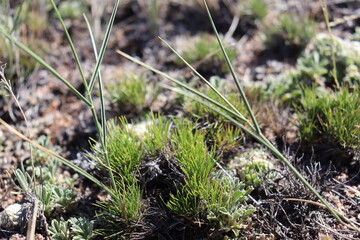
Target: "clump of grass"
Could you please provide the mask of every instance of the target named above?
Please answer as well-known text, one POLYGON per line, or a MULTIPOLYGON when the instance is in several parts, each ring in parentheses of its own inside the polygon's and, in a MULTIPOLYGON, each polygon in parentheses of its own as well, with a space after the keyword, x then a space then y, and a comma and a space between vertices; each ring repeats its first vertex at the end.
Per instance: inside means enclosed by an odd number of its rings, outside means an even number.
POLYGON ((66 19, 73 19, 78 18, 82 16, 82 14, 87 12, 87 6, 88 8, 86 1, 82 0, 73 0, 71 1, 62 1, 59 6, 59 11, 62 17, 66 19))
POLYGON ((185 176, 184 183, 179 191, 174 194, 170 194, 170 199, 166 204, 173 212, 190 217, 194 220, 205 216, 212 226, 216 227, 220 231, 231 232, 237 235, 239 230, 243 229, 245 221, 247 221, 249 216, 255 210, 250 206, 244 205, 244 202, 247 198, 252 188, 245 189, 245 185, 237 180, 227 175, 215 174, 215 164, 214 160, 215 154, 214 147, 209 152, 205 142, 205 133, 201 131, 193 129, 194 125, 181 121, 175 121, 176 128, 172 140, 172 147, 175 151, 175 157, 178 162, 185 176))
POLYGON ((150 116, 151 121, 150 125, 147 126, 147 130, 145 133, 144 146, 146 154, 153 155, 162 151, 164 151, 167 144, 169 140, 171 132, 171 126, 172 124, 170 120, 160 115, 160 114, 156 116, 152 113, 150 116))
MULTIPOLYGON (((185 46, 183 46, 182 57, 191 63, 195 65, 200 72, 208 72, 213 69, 219 72, 213 72, 213 74, 224 74, 228 72, 226 62, 219 48, 219 46, 215 37, 211 35, 207 34, 201 34, 193 37, 189 37, 185 42, 185 46)), ((234 61, 237 55, 235 48, 230 47, 226 47, 226 51, 229 57, 230 61, 234 61)), ((176 62, 180 67, 185 65, 179 57, 176 62)))
POLYGON ((360 95, 358 89, 351 90, 344 88, 336 92, 327 92, 322 94, 317 92, 315 88, 304 88, 304 92, 299 105, 297 108, 299 119, 299 133, 303 140, 314 143, 320 143, 347 148, 358 148, 360 145, 360 130, 359 126, 360 112, 360 95))
POLYGON ((115 172, 114 179, 116 184, 116 188, 114 196, 108 202, 98 203, 107 213, 114 217, 114 222, 122 222, 128 225, 139 218, 142 209, 141 194, 137 179, 137 173, 143 152, 140 143, 132 131, 127 127, 128 123, 125 118, 120 118, 118 123, 114 120, 108 122, 107 152, 109 161, 109 166, 103 161, 105 153, 95 146, 93 148, 94 152, 97 152, 97 156, 92 157, 98 162, 100 167, 106 169, 108 168, 115 172))
POLYGON ((210 175, 215 164, 212 159, 214 156, 214 150, 209 153, 206 146, 204 143, 204 134, 194 129, 193 125, 182 121, 176 121, 176 129, 173 136, 172 147, 175 151, 176 160, 178 161, 185 176, 185 183, 181 190, 180 190, 174 195, 172 194, 167 206, 173 211, 178 214, 198 217, 201 211, 200 204, 200 199, 203 189, 209 189, 210 185, 210 175))
POLYGON ((111 101, 118 106, 126 111, 132 111, 139 112, 148 108, 155 99, 159 92, 159 88, 154 84, 146 80, 146 75, 142 73, 141 74, 133 73, 129 73, 124 75, 115 83, 108 85, 108 89, 111 101))
POLYGON ((140 160, 142 153, 139 143, 133 132, 126 127, 128 123, 126 119, 123 117, 119 119, 118 125, 114 120, 108 122, 108 138, 107 142, 108 146, 107 150, 109 155, 110 166, 109 167, 121 175, 125 182, 127 182, 127 178, 132 172, 140 164, 140 160))
POLYGON ((263 0, 248 0, 246 1, 239 1, 237 4, 237 10, 240 17, 240 18, 255 19, 262 21, 265 17, 267 15, 268 9, 267 3, 263 0))
POLYGON ((268 26, 264 26, 264 34, 263 36, 265 45, 271 48, 276 48, 280 46, 295 47, 300 49, 304 48, 311 39, 315 36, 316 32, 316 23, 310 19, 306 17, 301 16, 292 14, 284 14, 279 15, 277 19, 268 26))
POLYGON ((139 137, 133 131, 125 117, 122 117, 117 120, 110 120, 107 124, 107 152, 103 152, 99 145, 93 145, 93 153, 89 156, 98 163, 99 168, 106 170, 111 170, 114 174, 115 187, 112 191, 111 197, 108 201, 96 203, 101 207, 102 211, 99 215, 99 219, 103 219, 105 222, 101 229, 97 231, 99 235, 103 235, 109 238, 123 236, 127 236, 127 234, 133 230, 134 223, 138 222, 142 215, 144 210, 144 206, 142 200, 141 189, 138 182, 138 174, 141 158, 145 151, 141 144, 139 137), (106 153, 109 163, 108 165, 104 161, 106 153))

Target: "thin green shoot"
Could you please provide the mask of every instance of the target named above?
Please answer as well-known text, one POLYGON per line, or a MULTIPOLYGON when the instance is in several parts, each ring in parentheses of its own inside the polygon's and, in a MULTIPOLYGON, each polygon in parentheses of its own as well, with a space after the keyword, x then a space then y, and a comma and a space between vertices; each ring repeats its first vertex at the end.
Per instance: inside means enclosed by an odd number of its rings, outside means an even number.
POLYGON ((334 44, 335 40, 334 40, 331 28, 329 21, 329 17, 327 7, 327 0, 320 0, 322 9, 324 15, 325 21, 329 36, 330 36, 332 44, 331 45, 331 56, 333 68, 333 75, 334 79, 337 89, 340 89, 340 85, 337 76, 337 66, 335 58, 335 48, 334 44))
POLYGON ((114 22, 116 14, 119 4, 119 0, 116 0, 116 2, 113 8, 113 9, 108 25, 106 30, 104 39, 101 46, 98 57, 99 57, 94 68, 94 70, 89 83, 89 92, 91 93, 93 89, 96 77, 98 74, 98 70, 102 62, 107 45, 114 22))
POLYGON ((75 48, 72 40, 66 26, 54 1, 55 0, 50 0, 52 6, 56 14, 56 15, 59 20, 61 24, 66 37, 69 44, 76 63, 82 79, 85 89, 88 89, 88 84, 86 80, 82 66, 75 48))
POLYGON ((29 55, 33 58, 41 65, 64 84, 71 91, 84 102, 87 106, 91 107, 91 104, 88 99, 81 94, 74 86, 64 78, 52 67, 47 63, 39 56, 31 50, 26 46, 7 33, 2 29, 0 29, 0 33, 15 44, 18 47, 29 55))
POLYGON ((219 35, 207 4, 206 0, 204 0, 204 4, 211 23, 212 27, 224 56, 231 73, 232 76, 234 80, 238 90, 241 96, 241 98, 244 102, 246 108, 250 116, 255 127, 256 131, 260 136, 261 134, 261 130, 252 111, 249 103, 241 86, 238 78, 232 65, 225 48, 219 35))

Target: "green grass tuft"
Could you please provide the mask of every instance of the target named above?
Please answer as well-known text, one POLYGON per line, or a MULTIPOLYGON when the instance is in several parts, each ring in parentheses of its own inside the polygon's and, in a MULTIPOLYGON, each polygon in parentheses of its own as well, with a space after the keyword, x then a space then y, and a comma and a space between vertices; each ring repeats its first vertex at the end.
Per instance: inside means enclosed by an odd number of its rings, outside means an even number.
POLYGON ((263 30, 264 34, 263 36, 265 45, 270 48, 274 48, 281 45, 298 47, 299 48, 304 48, 311 39, 315 36, 316 32, 316 23, 309 18, 292 14, 285 14, 285 13, 278 16, 277 21, 272 22, 270 25, 263 26, 263 30))
MULTIPOLYGON (((184 49, 181 55, 186 61, 197 66, 198 71, 203 72, 207 72, 211 71, 211 69, 219 71, 217 74, 224 74, 230 71, 229 70, 228 67, 221 51, 218 44, 217 39, 213 35, 205 34, 201 34, 193 37, 189 37, 185 44, 184 49)), ((234 61, 237 55, 235 48, 231 47, 226 47, 225 49, 229 57, 230 61, 234 61)), ((178 57, 176 63, 180 66, 185 66, 184 62, 178 57)))
POLYGON ((129 227, 132 223, 136 221, 141 217, 141 213, 143 208, 143 204, 141 200, 141 192, 137 177, 138 170, 143 152, 141 145, 136 136, 128 126, 128 122, 123 116, 117 120, 110 120, 107 124, 107 155, 110 165, 108 166, 103 162, 105 153, 94 144, 93 149, 96 154, 91 157, 99 163, 99 167, 107 170, 111 169, 114 173, 114 179, 116 188, 113 191, 112 197, 109 201, 97 203, 102 208, 104 216, 117 227, 110 230, 120 234, 123 230, 124 225, 129 227))
POLYGON ((268 10, 268 6, 266 2, 263 0, 249 0, 245 1, 239 1, 237 4, 237 8, 239 15, 241 19, 246 18, 246 19, 251 18, 256 19, 263 20, 267 14, 268 10))
POLYGON ((143 110, 149 107, 156 97, 159 92, 159 87, 152 83, 147 80, 145 74, 128 73, 122 76, 117 83, 109 84, 108 89, 110 97, 110 100, 121 108, 125 108, 126 111, 134 111, 138 112, 143 110))
POLYGON ((339 92, 331 92, 320 94, 317 92, 315 88, 304 88, 304 92, 297 110, 299 118, 299 133, 303 140, 308 142, 328 144, 335 146, 339 146, 349 148, 360 148, 360 130, 359 126, 360 112, 360 93, 358 89, 350 90, 346 88, 341 89, 339 92))
POLYGON ((151 123, 147 126, 147 130, 144 135, 145 135, 144 144, 145 152, 150 155, 152 155, 160 152, 163 151, 166 145, 169 141, 170 136, 171 132, 171 124, 172 126, 171 120, 168 119, 164 117, 159 114, 155 116, 156 115, 152 114, 147 117, 151 119, 151 123))

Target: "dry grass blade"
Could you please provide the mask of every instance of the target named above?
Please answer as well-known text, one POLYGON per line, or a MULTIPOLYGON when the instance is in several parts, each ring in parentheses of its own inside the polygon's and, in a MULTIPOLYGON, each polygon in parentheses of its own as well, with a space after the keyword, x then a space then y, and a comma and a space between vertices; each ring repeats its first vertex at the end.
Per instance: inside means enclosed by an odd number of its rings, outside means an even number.
POLYGON ((33 205, 34 204, 32 215, 32 216, 28 223, 28 227, 26 237, 26 239, 31 240, 33 240, 35 235, 36 225, 37 216, 39 208, 38 202, 35 198, 33 205))
MULTIPOLYGON (((355 231, 359 231, 359 229, 354 226, 359 223, 354 222, 347 218, 340 212, 335 209, 333 210, 336 211, 338 215, 342 218, 347 222, 351 223, 351 225, 345 223, 341 223, 344 225, 348 228, 355 231)), ((328 208, 325 205, 317 202, 305 199, 291 198, 286 198, 283 200, 290 201, 294 201, 303 202, 311 204, 325 208, 328 208)))

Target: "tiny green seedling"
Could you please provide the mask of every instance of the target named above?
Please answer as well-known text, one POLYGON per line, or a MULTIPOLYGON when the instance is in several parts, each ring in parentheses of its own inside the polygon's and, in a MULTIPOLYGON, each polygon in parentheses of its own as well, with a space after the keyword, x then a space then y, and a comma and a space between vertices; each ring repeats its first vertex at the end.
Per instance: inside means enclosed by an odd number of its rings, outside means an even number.
POLYGON ((52 237, 52 239, 57 240, 70 240, 70 232, 69 225, 67 221, 59 221, 55 219, 53 219, 49 228, 49 231, 52 237))

